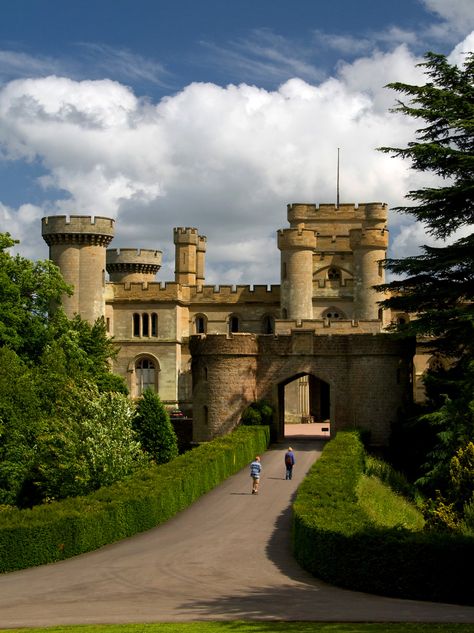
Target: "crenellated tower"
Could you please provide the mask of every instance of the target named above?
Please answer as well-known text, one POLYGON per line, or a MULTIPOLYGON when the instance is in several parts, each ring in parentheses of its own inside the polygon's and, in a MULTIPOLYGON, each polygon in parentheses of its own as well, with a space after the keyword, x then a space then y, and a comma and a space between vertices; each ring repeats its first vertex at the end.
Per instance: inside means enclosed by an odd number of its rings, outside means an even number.
POLYGON ((157 250, 147 249, 138 249, 123 248, 119 249, 108 249, 106 252, 106 269, 109 274, 111 282, 126 283, 133 283, 154 282, 157 273, 161 267, 162 259, 162 252, 157 250))
POLYGON ((176 227, 173 232, 175 248, 175 281, 180 284, 193 286, 203 284, 205 277, 204 267, 205 263, 206 237, 198 235, 198 229, 189 227, 176 227))
POLYGON ((387 205, 378 203, 365 204, 365 216, 360 229, 350 229, 350 245, 353 252, 354 266, 354 317, 359 320, 378 320, 379 307, 377 302, 380 298, 372 287, 384 283, 385 276, 382 262, 385 258, 388 245, 387 214, 387 205))
POLYGON ((104 292, 105 288, 106 249, 114 236, 114 220, 110 218, 73 215, 71 216, 50 216, 42 219, 42 235, 49 247, 49 257, 60 269, 65 281, 73 286, 74 292, 71 297, 63 296, 63 306, 66 313, 71 319, 77 313, 84 319, 92 323, 99 317, 104 316, 105 308, 104 292))
POLYGON ((313 319, 312 296, 313 254, 316 247, 316 233, 312 230, 300 228, 286 229, 278 231, 278 247, 281 252, 281 301, 282 317, 289 319, 313 319))

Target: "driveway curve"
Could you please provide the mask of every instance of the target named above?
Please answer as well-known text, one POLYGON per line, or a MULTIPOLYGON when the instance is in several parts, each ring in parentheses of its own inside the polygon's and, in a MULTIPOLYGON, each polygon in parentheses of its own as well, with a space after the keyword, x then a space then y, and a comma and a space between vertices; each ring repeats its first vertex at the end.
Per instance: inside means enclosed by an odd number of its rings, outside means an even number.
POLYGON ((468 607, 388 598, 335 588, 314 578, 299 567, 290 553, 290 506, 298 485, 311 465, 321 452, 324 443, 309 438, 291 439, 297 460, 292 481, 285 481, 283 458, 286 445, 275 445, 262 456, 262 480, 259 495, 251 495, 251 482, 247 468, 241 471, 166 523, 142 534, 62 562, 0 575, 0 628, 77 624, 249 619, 366 622, 474 622, 474 607, 468 607))

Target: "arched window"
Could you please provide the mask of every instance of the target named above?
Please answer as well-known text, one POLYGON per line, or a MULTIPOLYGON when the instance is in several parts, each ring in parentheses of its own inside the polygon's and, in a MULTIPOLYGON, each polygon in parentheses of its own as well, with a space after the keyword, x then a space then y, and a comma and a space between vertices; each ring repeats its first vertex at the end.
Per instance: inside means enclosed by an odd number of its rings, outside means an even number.
POLYGON ((142 336, 144 337, 148 337, 149 335, 149 315, 145 312, 142 316, 142 336))
POLYGON ((328 269, 328 271, 327 275, 329 280, 333 281, 335 280, 340 281, 341 277, 341 273, 339 269, 334 267, 332 267, 328 269))
POLYGON ((198 334, 205 334, 207 331, 207 318, 203 315, 197 315, 195 318, 195 333, 198 334))
POLYGON ((344 320, 346 319, 346 315, 339 309, 334 307, 329 308, 323 312, 322 317, 331 320, 344 320))
POLYGON ((158 317, 156 313, 153 313, 150 315, 147 313, 138 314, 140 313, 133 313, 133 337, 158 337, 158 317))
POLYGON ((228 322, 229 326, 229 333, 238 333, 240 328, 239 317, 235 315, 231 315, 228 322))
POLYGON ((262 320, 262 333, 265 334, 273 334, 275 329, 274 319, 273 316, 269 315, 265 315, 262 320))
POLYGON ((153 337, 157 337, 158 335, 158 317, 156 313, 152 313, 151 316, 151 336, 153 337))
POLYGON ((152 359, 144 357, 137 360, 135 367, 136 385, 135 394, 137 397, 143 394, 146 389, 150 389, 155 392, 157 389, 157 375, 155 363, 152 359))
POLYGON ((135 337, 139 337, 140 335, 140 321, 141 323, 140 315, 134 312, 133 317, 133 336, 135 337))

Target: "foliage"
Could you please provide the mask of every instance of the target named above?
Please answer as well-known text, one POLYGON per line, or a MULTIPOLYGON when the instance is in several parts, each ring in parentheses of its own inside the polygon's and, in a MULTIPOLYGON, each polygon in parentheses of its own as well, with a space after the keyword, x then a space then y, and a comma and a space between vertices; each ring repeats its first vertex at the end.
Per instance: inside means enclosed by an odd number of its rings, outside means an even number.
POLYGON ((271 425, 273 420, 273 409, 270 404, 263 400, 262 400, 251 403, 243 412, 241 418, 241 424, 249 426, 254 425, 271 425))
MULTIPOLYGON (((394 111, 422 121, 426 126, 417 130, 417 140, 410 142, 406 148, 381 147, 381 150, 410 160, 413 169, 433 174, 441 178, 439 187, 430 186, 411 191, 406 196, 416 204, 396 209, 413 216, 424 224, 428 233, 442 239, 450 238, 459 228, 474 226, 474 53, 467 54, 463 67, 451 66, 443 55, 427 53, 422 64, 429 79, 425 85, 417 86, 400 83, 388 84, 392 88, 408 97, 408 102, 399 101, 394 111)), ((447 354, 459 358, 466 354, 472 359, 474 338, 474 233, 437 247, 423 246, 421 255, 387 260, 386 267, 401 278, 378 288, 393 293, 381 305, 399 311, 416 313, 417 317, 402 327, 402 334, 436 337, 429 345, 447 354)))
POLYGON ((388 463, 371 455, 367 455, 365 463, 365 473, 369 476, 377 477, 381 481, 389 486, 394 492, 404 496, 407 499, 415 500, 416 494, 416 489, 408 480, 404 473, 396 470, 388 463))
POLYGON ((162 403, 159 395, 148 389, 147 388, 138 403, 137 408, 136 415, 133 421, 133 426, 136 431, 143 449, 158 464, 162 464, 168 462, 173 459, 178 455, 178 447, 177 438, 168 413, 162 403))
POLYGON ((99 393, 97 387, 92 384, 79 386, 71 382, 62 392, 62 402, 57 405, 56 416, 48 420, 48 428, 37 438, 38 448, 38 461, 35 485, 41 492, 43 498, 50 500, 85 494, 119 480, 130 474, 144 462, 139 442, 132 427, 134 412, 133 406, 125 395, 117 393, 99 393))
POLYGON ((35 387, 30 370, 15 352, 5 347, 0 347, 0 504, 13 504, 18 503, 23 494, 22 490, 27 476, 36 460, 36 437, 41 431, 43 424, 43 419, 41 407, 41 395, 35 387))
POLYGON ((343 431, 326 445, 321 457, 313 466, 298 491, 293 508, 293 547, 299 564, 326 582, 361 591, 408 598, 468 604, 474 604, 474 593, 471 581, 471 573, 474 562, 474 540, 467 536, 444 531, 425 531, 420 529, 423 522, 412 510, 407 514, 406 506, 386 487, 379 482, 368 490, 367 483, 371 478, 364 479, 364 449, 356 432, 343 431), (364 502, 360 502, 360 494, 364 495, 364 502), (412 529, 407 529, 403 524, 409 525, 412 529))
POLYGON ((241 428, 230 434, 201 445, 166 464, 159 465, 151 464, 134 472, 131 476, 108 487, 103 487, 85 497, 70 498, 24 510, 13 508, 1 512, 0 533, 0 572, 43 564, 95 549, 104 545, 151 528, 167 520, 228 477, 247 465, 255 455, 264 451, 269 444, 269 431, 267 427, 241 428))
POLYGON ((71 294, 71 289, 62 279, 59 269, 49 260, 33 262, 18 255, 12 256, 7 250, 17 243, 8 233, 1 233, 0 238, 0 346, 8 346, 24 358, 31 359, 37 358, 50 338, 49 323, 49 312, 52 306, 59 304, 63 294, 71 294))

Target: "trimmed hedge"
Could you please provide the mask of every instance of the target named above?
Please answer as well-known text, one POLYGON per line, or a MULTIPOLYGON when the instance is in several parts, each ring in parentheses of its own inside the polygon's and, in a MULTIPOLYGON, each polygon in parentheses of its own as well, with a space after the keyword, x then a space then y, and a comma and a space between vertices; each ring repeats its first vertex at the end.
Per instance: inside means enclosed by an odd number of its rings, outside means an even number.
POLYGON ((201 445, 166 464, 148 467, 127 479, 97 491, 85 497, 76 497, 26 510, 19 510, 15 508, 0 508, 0 571, 4 572, 53 562, 96 549, 102 546, 157 526, 188 506, 201 496, 249 463, 255 455, 266 450, 269 443, 269 427, 240 427, 232 433, 201 445))
POLYGON ((357 502, 357 483, 364 471, 365 450, 356 430, 337 433, 336 438, 327 444, 321 457, 313 466, 299 489, 293 508, 293 548, 296 559, 306 569, 324 581, 350 589, 390 596, 470 605, 474 604, 474 585, 471 580, 474 567, 474 539, 458 534, 410 531, 402 527, 383 528, 374 525, 357 502))

